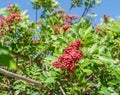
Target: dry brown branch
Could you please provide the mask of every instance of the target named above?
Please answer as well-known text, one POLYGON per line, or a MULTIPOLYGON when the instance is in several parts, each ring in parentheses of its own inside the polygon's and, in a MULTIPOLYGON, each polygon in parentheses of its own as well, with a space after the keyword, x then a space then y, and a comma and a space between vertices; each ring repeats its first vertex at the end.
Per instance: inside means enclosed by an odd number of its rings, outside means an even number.
POLYGON ((43 84, 35 80, 33 80, 29 78, 23 77, 25 76, 18 75, 16 74, 1 68, 0 69, 0 73, 10 77, 13 77, 14 78, 23 80, 31 84, 37 85, 44 89, 45 89, 50 93, 53 95, 55 95, 51 93, 49 88, 44 86, 43 84))

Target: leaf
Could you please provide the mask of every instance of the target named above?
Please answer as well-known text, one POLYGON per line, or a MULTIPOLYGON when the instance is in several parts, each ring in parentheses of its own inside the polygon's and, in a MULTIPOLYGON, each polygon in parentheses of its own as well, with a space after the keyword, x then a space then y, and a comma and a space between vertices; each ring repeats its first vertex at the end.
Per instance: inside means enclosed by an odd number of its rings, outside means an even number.
POLYGON ((13 60, 10 54, 6 48, 1 46, 0 47, 0 65, 3 66, 7 66, 11 69, 16 70, 16 65, 13 60))
POLYGON ((91 62, 101 65, 105 63, 97 59, 92 59, 91 62))
POLYGON ((87 74, 88 76, 92 74, 93 71, 89 69, 83 69, 83 72, 87 74))
POLYGON ((91 52, 89 53, 93 53, 97 48, 97 43, 95 44, 91 47, 89 51, 91 52))
MULTIPOLYGON (((16 90, 14 93, 14 95, 19 95, 20 91, 21 90, 16 90)), ((18 89, 19 89, 19 88, 18 87, 18 89)))
POLYGON ((82 64, 81 65, 82 67, 86 67, 90 64, 90 60, 87 58, 85 59, 81 59, 80 63, 81 61, 82 64))
POLYGON ((15 62, 12 60, 10 60, 9 63, 9 68, 13 70, 16 70, 17 68, 15 62))
POLYGON ((90 27, 85 31, 84 32, 83 39, 85 40, 89 40, 87 38, 91 37, 92 36, 91 33, 92 33, 91 30, 92 32, 92 27, 90 27))
POLYGON ((99 53, 100 54, 101 54, 105 51, 106 47, 107 46, 102 46, 101 48, 100 46, 99 53))
POLYGON ((54 35, 53 35, 50 37, 54 40, 57 40, 57 37, 54 35))
POLYGON ((100 5, 101 4, 103 0, 95 0, 95 4, 98 5, 100 5))
POLYGON ((108 82, 108 86, 109 85, 113 86, 118 84, 120 82, 117 80, 112 80, 108 82))
POLYGON ((108 27, 108 29, 116 33, 120 33, 120 32, 119 28, 113 27, 108 27))
POLYGON ((99 58, 97 58, 103 62, 108 63, 117 63, 117 61, 116 61, 111 58, 110 58, 103 56, 99 56, 99 58))
POLYGON ((101 91, 99 91, 100 94, 105 95, 111 95, 111 94, 106 87, 102 86, 101 91))
POLYGON ((91 33, 92 29, 92 27, 89 27, 85 32, 84 37, 82 38, 84 38, 89 34, 91 33))
POLYGON ((45 82, 50 83, 54 83, 55 82, 54 77, 52 77, 48 78, 45 82))
POLYGON ((49 78, 47 77, 51 77, 51 73, 46 71, 43 71, 43 73, 44 77, 49 78))
POLYGON ((48 60, 53 61, 51 60, 56 60, 56 57, 52 56, 48 56, 44 59, 48 60))
MULTIPOLYGON (((82 38, 84 34, 83 35, 83 30, 80 28, 78 32, 81 38, 82 38)), ((75 36, 76 36, 76 35, 75 34, 75 36)))
POLYGON ((117 79, 120 79, 120 69, 116 68, 114 72, 115 75, 117 79))

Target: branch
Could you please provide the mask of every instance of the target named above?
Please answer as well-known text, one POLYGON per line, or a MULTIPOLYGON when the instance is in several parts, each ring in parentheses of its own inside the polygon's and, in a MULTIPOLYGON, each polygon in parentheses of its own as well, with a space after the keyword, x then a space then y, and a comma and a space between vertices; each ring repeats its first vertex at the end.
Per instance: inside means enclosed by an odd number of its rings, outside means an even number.
POLYGON ((63 95, 67 95, 66 94, 61 85, 58 81, 57 83, 59 84, 59 87, 63 95))
POLYGON ((86 6, 81 17, 84 17, 86 13, 87 9, 87 6, 86 6))
POLYGON ((20 75, 18 75, 14 73, 8 71, 4 69, 0 68, 0 73, 10 77, 13 77, 14 78, 23 80, 31 84, 37 85, 41 87, 42 88, 46 89, 47 91, 51 93, 49 88, 44 86, 43 85, 43 84, 35 80, 30 79, 20 75))
POLYGON ((88 12, 90 8, 90 4, 88 4, 85 8, 81 17, 84 17, 88 12))
POLYGON ((94 78, 95 75, 94 74, 90 75, 87 79, 87 81, 89 81, 94 78))
POLYGON ((35 17, 36 23, 37 23, 38 11, 37 6, 37 2, 36 4, 35 7, 36 5, 35 17))

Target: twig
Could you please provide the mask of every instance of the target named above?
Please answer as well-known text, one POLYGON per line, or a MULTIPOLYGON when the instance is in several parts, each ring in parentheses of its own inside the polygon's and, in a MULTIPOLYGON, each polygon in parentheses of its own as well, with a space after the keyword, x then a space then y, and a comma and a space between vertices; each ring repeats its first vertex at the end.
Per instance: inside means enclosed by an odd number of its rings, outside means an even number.
POLYGON ((95 75, 93 74, 91 75, 87 78, 87 81, 91 80, 95 75))
POLYGON ((66 94, 61 85, 58 81, 57 83, 59 84, 59 87, 63 95, 67 95, 66 94))
POLYGON ((32 84, 40 86, 40 87, 45 89, 49 92, 51 93, 49 88, 44 86, 43 85, 43 84, 35 80, 30 79, 23 76, 19 75, 16 74, 1 68, 0 69, 0 73, 5 75, 11 77, 18 79, 20 79, 32 84))
POLYGON ((81 17, 84 17, 86 13, 87 9, 88 6, 86 6, 81 17))
POLYGON ((38 11, 37 6, 37 2, 36 4, 35 7, 36 5, 35 14, 35 20, 37 24, 38 11))
POLYGON ((90 4, 88 4, 85 8, 81 16, 82 17, 84 17, 88 12, 90 8, 90 4))

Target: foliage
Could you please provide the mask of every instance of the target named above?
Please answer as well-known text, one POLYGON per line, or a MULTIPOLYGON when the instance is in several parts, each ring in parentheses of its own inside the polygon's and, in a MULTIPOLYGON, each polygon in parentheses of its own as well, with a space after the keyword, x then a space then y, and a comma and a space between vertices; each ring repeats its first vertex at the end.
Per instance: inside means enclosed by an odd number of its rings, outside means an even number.
MULTIPOLYGON (((73 8, 79 7, 83 6, 84 7, 83 14, 82 12, 81 17, 85 17, 88 12, 93 8, 96 6, 100 5, 102 2, 102 0, 70 0, 71 2, 70 10, 73 8)), ((33 6, 34 9, 38 10, 39 9, 43 9, 43 14, 42 15, 49 11, 50 12, 58 8, 59 8, 59 2, 58 4, 57 0, 32 0, 32 2, 31 2, 33 6)))
POLYGON ((95 6, 95 5, 99 5, 102 1, 103 0, 71 0, 71 8, 77 7, 81 7, 82 4, 86 5, 84 6, 89 6, 91 8, 95 6))
POLYGON ((32 0, 33 8, 36 9, 44 8, 45 11, 52 9, 58 6, 58 2, 55 0, 32 0))
POLYGON ((13 60, 13 59, 10 54, 8 50, 4 47, 3 48, 1 44, 0 47, 0 66, 6 66, 10 68, 11 69, 17 70, 16 69, 16 65, 13 60))
POLYGON ((94 27, 90 23, 88 20, 82 18, 78 21, 72 21, 77 19, 76 15, 71 15, 60 9, 59 11, 46 12, 46 15, 42 18, 35 24, 34 22, 30 21, 25 11, 20 11, 17 5, 13 5, 10 12, 10 6, 4 10, 4 15, 0 19, 1 20, 0 27, 4 30, 2 31, 0 30, 1 35, 0 36, 0 44, 2 45, 0 48, 0 65, 1 67, 20 75, 31 78, 31 79, 39 81, 46 87, 50 89, 50 92, 43 88, 26 82, 22 80, 17 80, 13 78, 8 77, 1 74, 0 77, 0 94, 5 95, 11 94, 14 95, 48 95, 51 93, 58 95, 97 95, 119 95, 120 93, 120 34, 120 20, 116 21, 108 17, 104 17, 100 24, 94 27), (62 68, 62 67, 58 68, 54 67, 54 63, 58 58, 59 64, 63 64, 66 62, 69 66, 70 62, 74 63, 75 67, 70 74, 66 69, 70 66, 62 68), (10 27, 6 18, 12 15, 17 12, 19 15, 19 19, 13 18, 9 20, 11 22, 10 27), (13 67, 16 65, 16 71, 6 67, 7 63, 9 64, 13 57, 14 61, 14 65, 11 66, 13 67), (69 55, 64 57, 62 61, 60 56, 65 54, 64 53, 69 55), (79 45, 72 42, 80 41, 79 45), (79 57, 78 55, 82 53, 83 55, 79 57), (2 47, 7 47, 7 50, 2 47), (78 49, 72 49, 77 48, 78 49))

